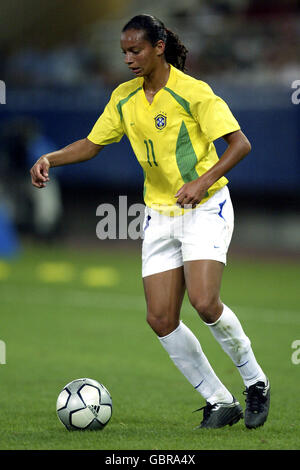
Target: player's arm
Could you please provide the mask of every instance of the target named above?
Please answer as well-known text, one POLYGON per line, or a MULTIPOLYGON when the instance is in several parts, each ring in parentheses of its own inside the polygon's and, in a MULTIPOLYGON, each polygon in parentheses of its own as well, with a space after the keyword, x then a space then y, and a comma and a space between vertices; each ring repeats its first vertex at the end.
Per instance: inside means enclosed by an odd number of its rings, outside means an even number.
POLYGON ((197 179, 182 186, 175 196, 177 198, 177 204, 181 205, 181 206, 189 204, 193 206, 197 205, 204 197, 209 188, 219 179, 223 176, 241 161, 251 150, 251 144, 247 138, 241 130, 238 130, 223 136, 228 145, 225 151, 216 164, 205 173, 197 179))
POLYGON ((203 179, 202 183, 208 188, 212 186, 215 182, 223 176, 240 162, 251 150, 251 145, 249 141, 245 135, 241 130, 238 130, 223 136, 223 139, 227 142, 228 146, 223 154, 215 165, 203 175, 203 179))
POLYGON ((74 142, 67 146, 59 150, 46 154, 39 158, 30 171, 32 184, 38 188, 44 188, 49 180, 49 168, 59 166, 86 161, 96 156, 103 147, 92 142, 89 139, 85 138, 74 142))

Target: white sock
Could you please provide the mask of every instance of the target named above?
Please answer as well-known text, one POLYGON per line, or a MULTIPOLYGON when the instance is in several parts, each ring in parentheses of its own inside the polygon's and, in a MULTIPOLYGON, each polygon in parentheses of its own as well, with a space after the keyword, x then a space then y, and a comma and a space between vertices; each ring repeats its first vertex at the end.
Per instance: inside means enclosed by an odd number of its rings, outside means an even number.
POLYGON ((179 326, 171 333, 163 337, 159 337, 160 342, 176 366, 199 393, 203 396, 205 400, 212 404, 218 402, 231 403, 233 399, 230 393, 217 377, 203 352, 198 340, 187 326, 180 322, 179 326))
POLYGON ((261 368, 257 362, 251 347, 251 343, 249 339, 245 334, 239 321, 235 314, 223 303, 223 312, 217 321, 212 324, 207 324, 216 340, 217 340, 223 349, 230 357, 236 366, 247 388, 258 381, 262 381, 266 383, 267 379, 261 368))

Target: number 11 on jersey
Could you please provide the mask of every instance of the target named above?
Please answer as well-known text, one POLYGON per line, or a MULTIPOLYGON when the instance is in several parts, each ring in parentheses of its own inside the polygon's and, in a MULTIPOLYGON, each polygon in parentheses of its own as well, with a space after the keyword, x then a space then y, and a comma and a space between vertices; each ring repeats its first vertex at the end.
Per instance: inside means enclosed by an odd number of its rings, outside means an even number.
POLYGON ((158 166, 157 162, 156 162, 154 150, 153 144, 152 140, 148 139, 148 141, 146 140, 144 140, 145 146, 146 144, 147 158, 148 163, 152 168, 152 164, 153 163, 156 166, 158 166), (154 161, 151 163, 150 158, 150 154, 149 147, 151 147, 152 159, 154 161))

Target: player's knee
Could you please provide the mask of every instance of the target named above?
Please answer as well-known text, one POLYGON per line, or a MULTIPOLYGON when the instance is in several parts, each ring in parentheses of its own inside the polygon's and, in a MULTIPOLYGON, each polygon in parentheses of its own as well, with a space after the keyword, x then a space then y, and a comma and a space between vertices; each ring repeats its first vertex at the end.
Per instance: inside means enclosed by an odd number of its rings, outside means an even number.
POLYGON ((165 314, 159 314, 149 311, 147 313, 147 322, 152 329, 157 335, 161 337, 165 336, 169 334, 176 329, 178 325, 178 321, 177 321, 170 316, 165 314))
POLYGON ((218 319, 222 312, 223 307, 221 302, 219 296, 211 295, 207 294, 200 297, 196 297, 196 298, 191 300, 192 305, 196 310, 204 322, 208 323, 214 323, 218 319))

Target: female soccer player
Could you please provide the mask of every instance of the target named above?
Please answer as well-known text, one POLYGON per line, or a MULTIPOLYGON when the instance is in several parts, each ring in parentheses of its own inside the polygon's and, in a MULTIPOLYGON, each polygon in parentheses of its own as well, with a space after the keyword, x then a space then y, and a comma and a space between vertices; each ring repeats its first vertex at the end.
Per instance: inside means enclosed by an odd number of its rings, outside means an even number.
POLYGON ((244 382, 246 398, 245 425, 249 428, 261 427, 267 418, 270 398, 269 381, 256 360, 250 342, 234 312, 220 300, 221 279, 233 228, 233 211, 225 174, 249 153, 251 146, 225 102, 215 94, 207 84, 184 73, 187 50, 174 33, 166 28, 161 21, 151 15, 138 15, 130 20, 122 29, 121 44, 126 64, 136 77, 115 88, 109 102, 88 136, 54 152, 42 156, 31 169, 32 185, 42 189, 49 180, 48 171, 51 167, 84 161, 95 157, 104 146, 119 141, 125 133, 145 174, 144 197, 146 206, 142 255, 142 272, 147 308, 147 321, 174 363, 192 385, 206 400, 200 428, 217 428, 236 423, 243 417, 242 407, 215 374, 196 337, 180 319, 180 312, 185 290, 191 303, 216 339, 235 364, 244 382), (221 137, 226 140, 227 148, 219 160, 213 141, 221 137))

